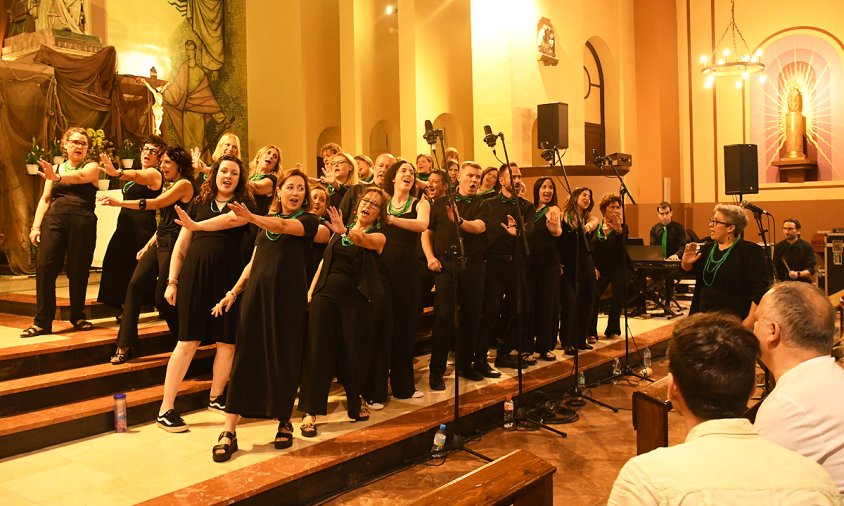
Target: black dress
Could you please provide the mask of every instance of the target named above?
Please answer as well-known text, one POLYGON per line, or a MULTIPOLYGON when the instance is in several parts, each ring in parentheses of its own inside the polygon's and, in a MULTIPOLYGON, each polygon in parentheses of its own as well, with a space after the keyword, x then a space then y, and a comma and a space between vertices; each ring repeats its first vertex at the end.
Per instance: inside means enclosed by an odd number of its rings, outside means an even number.
POLYGON ((613 229, 605 236, 601 224, 594 234, 592 244, 595 267, 601 275, 596 284, 595 299, 587 335, 592 336, 597 336, 597 322, 601 295, 608 286, 612 283, 612 298, 604 336, 621 335, 621 325, 620 320, 628 287, 632 282, 632 263, 626 251, 626 243, 629 231, 627 225, 622 224, 622 232, 619 236, 613 229))
MULTIPOLYGON (((114 308, 120 308, 125 301, 127 288, 137 263, 136 254, 149 240, 156 231, 156 210, 139 210, 122 208, 119 214, 115 231, 109 243, 103 261, 101 281, 97 301, 114 308)), ((130 181, 123 186, 123 200, 153 199, 160 194, 161 190, 153 190, 146 186, 130 181)), ((151 304, 152 300, 148 298, 140 303, 151 304)))
MULTIPOLYGON (((250 181, 258 181, 269 178, 272 182, 272 190, 269 195, 254 195, 256 209, 255 214, 261 216, 266 216, 272 203, 275 193, 277 181, 277 176, 274 174, 258 174, 250 177, 250 181)), ((249 232, 245 236, 242 245, 244 258, 247 263, 252 255, 256 242, 256 237, 261 229, 256 225, 250 223, 248 226, 249 232)))
POLYGON ((307 292, 310 281, 306 273, 306 259, 318 225, 318 217, 305 213, 297 217, 304 227, 304 236, 300 237, 290 235, 269 233, 262 229, 256 240, 256 248, 249 278, 243 293, 237 342, 227 399, 227 411, 252 418, 273 418, 285 421, 290 418, 300 379, 307 325, 307 292))
POLYGON ((531 291, 530 299, 532 308, 532 332, 536 339, 535 350, 542 354, 553 350, 556 346, 559 322, 560 257, 557 247, 557 238, 552 235, 547 226, 547 217, 548 205, 536 213, 536 219, 533 233, 530 237, 530 262, 529 275, 531 291))
MULTIPOLYGON (((204 343, 219 342, 234 345, 238 318, 237 304, 220 317, 212 317, 211 310, 237 282, 245 264, 240 246, 249 228, 245 225, 224 230, 211 232, 198 231, 194 233, 179 274, 177 294, 178 341, 200 341, 204 343)), ((199 203, 195 201, 188 207, 188 214, 195 221, 202 221, 218 216, 221 212, 212 198, 211 203, 199 203)), ((231 211, 227 204, 221 211, 227 213, 231 211)))
POLYGON ((584 236, 564 219, 562 223, 562 234, 559 240, 560 256, 563 267, 563 274, 561 280, 561 314, 560 329, 561 341, 564 346, 586 346, 587 329, 595 298, 596 287, 595 266, 591 251, 589 235, 584 236))
POLYGON ((758 304, 770 284, 768 265, 761 247, 751 242, 737 239, 732 249, 718 250, 717 243, 713 242, 700 247, 701 257, 694 263, 692 271, 696 277, 695 292, 689 314, 700 312, 723 311, 731 313, 743 319, 747 317, 752 303, 758 304))

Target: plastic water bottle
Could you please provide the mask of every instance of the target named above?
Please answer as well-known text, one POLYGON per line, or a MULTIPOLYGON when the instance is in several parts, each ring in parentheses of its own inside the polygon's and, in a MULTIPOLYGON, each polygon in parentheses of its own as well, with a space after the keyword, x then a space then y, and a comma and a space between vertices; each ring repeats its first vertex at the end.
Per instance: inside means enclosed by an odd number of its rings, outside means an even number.
POLYGON ((617 357, 613 361, 612 367, 613 383, 617 385, 617 378, 620 377, 621 373, 621 368, 620 361, 617 357))
POLYGON ((503 427, 510 430, 514 429, 514 403, 512 399, 511 395, 507 395, 504 404, 504 420, 503 427))
POLYGON ((643 366, 646 368, 651 368, 652 366, 652 355, 650 350, 649 347, 646 347, 643 354, 643 366))
POLYGON ((442 458, 445 454, 446 432, 446 424, 441 424, 437 432, 434 437, 431 452, 431 456, 434 458, 442 458))
POLYGON ((121 433, 127 431, 127 420, 126 397, 126 393, 118 393, 113 396, 115 405, 114 412, 115 432, 121 433))
POLYGON ((579 371, 577 377, 577 384, 578 388, 582 391, 585 387, 586 381, 585 379, 585 375, 583 371, 579 371))

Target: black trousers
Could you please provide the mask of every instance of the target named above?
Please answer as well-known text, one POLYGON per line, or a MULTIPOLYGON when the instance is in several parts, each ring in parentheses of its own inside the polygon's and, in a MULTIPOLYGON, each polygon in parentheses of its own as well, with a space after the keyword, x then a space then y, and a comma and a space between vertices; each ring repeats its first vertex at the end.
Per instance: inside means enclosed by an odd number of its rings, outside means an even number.
POLYGON ((564 346, 581 346, 586 344, 587 331, 595 298, 596 284, 594 265, 591 256, 587 255, 582 259, 580 268, 565 267, 561 282, 561 318, 560 327, 561 341, 564 346), (579 283, 577 296, 575 282, 576 278, 579 283))
MULTIPOLYGON (((435 312, 436 319, 432 334, 432 351, 430 361, 430 374, 445 374, 449 345, 454 329, 456 304, 454 298, 454 272, 456 268, 459 303, 459 316, 458 335, 456 340, 457 366, 458 371, 470 368, 476 358, 474 352, 477 346, 479 324, 481 319, 481 309, 484 290, 484 263, 480 260, 468 261, 466 270, 461 270, 458 264, 453 265, 450 258, 439 258, 443 266, 443 270, 435 275, 435 312)), ((484 362, 486 357, 484 352, 484 362)))
POLYGON ((94 214, 65 214, 48 211, 41 222, 41 241, 37 252, 36 271, 36 314, 34 322, 40 328, 50 330, 56 313, 56 281, 67 258, 67 276, 69 281, 70 321, 75 322, 86 318, 84 310, 89 273, 96 243, 96 227, 97 219, 94 214))
POLYGON ((535 351, 542 353, 555 350, 560 320, 560 263, 551 264, 532 266, 530 270, 532 333, 535 337, 535 351))
POLYGON ((533 352, 533 344, 527 324, 530 320, 529 311, 530 305, 525 266, 518 277, 521 287, 517 287, 517 276, 515 261, 491 258, 486 261, 486 273, 484 291, 482 316, 475 356, 476 360, 485 359, 490 345, 490 338, 502 313, 501 308, 502 294, 505 298, 505 304, 509 305, 509 310, 504 313, 506 321, 502 322, 503 332, 503 345, 497 352, 507 354, 514 350, 518 350, 522 352, 533 352), (516 304, 521 304, 522 314, 522 339, 519 343, 518 326, 518 313, 516 304))
POLYGON ((337 375, 342 381, 347 396, 347 413, 352 419, 359 415, 363 385, 368 373, 372 354, 373 319, 372 306, 358 290, 356 279, 345 275, 329 274, 326 284, 312 297, 308 312, 308 340, 306 346, 298 408, 302 412, 318 415, 327 414, 327 401, 335 364, 338 368, 337 375))
POLYGON ((612 293, 611 304, 606 329, 604 335, 609 336, 614 334, 621 335, 620 318, 625 301, 627 287, 626 270, 622 268, 617 268, 601 272, 601 277, 597 280, 595 298, 594 304, 587 334, 589 336, 597 336, 597 322, 601 295, 611 283, 612 287, 611 292, 612 293))
POLYGON ((136 345, 138 340, 138 323, 142 302, 149 299, 153 293, 160 317, 166 321, 174 342, 178 335, 178 318, 176 307, 169 304, 164 298, 164 293, 166 289, 172 250, 168 247, 161 249, 154 243, 140 259, 131 277, 123 307, 123 316, 118 333, 117 346, 122 347, 130 347, 136 345))

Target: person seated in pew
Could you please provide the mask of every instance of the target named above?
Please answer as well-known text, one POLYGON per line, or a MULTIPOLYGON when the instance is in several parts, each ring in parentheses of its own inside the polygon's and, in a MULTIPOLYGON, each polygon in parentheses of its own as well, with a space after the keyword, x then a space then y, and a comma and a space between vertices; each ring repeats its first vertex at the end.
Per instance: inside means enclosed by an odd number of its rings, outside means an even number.
POLYGON ((755 388, 755 363, 760 351, 759 342, 735 317, 717 313, 694 314, 676 325, 668 351, 669 368, 668 394, 674 408, 682 417, 690 433, 683 444, 662 448, 634 457, 625 464, 615 481, 608 505, 678 504, 759 505, 782 504, 839 505, 838 491, 826 471, 817 463, 760 437, 748 420, 742 417, 749 399, 755 388))
POLYGON ((833 344, 835 312, 826 295, 812 284, 784 282, 776 285, 764 295, 757 310, 757 321, 753 329, 761 345, 761 360, 775 377, 776 386, 761 404, 753 426, 763 438, 797 452, 821 464, 834 480, 840 494, 844 494, 844 403, 840 393, 844 391, 844 371, 830 354, 833 344))

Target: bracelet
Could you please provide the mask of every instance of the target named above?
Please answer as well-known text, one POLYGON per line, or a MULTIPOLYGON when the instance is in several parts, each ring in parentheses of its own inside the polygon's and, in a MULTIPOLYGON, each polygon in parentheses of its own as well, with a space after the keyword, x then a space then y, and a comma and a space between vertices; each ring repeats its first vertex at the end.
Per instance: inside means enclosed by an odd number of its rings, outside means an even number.
POLYGON ((121 168, 118 168, 117 170, 118 174, 117 176, 118 178, 122 178, 124 174, 125 171, 121 168))
POLYGON ((61 182, 62 178, 62 175, 57 173, 57 179, 53 181, 57 182, 61 182))
POLYGON ((464 224, 465 219, 464 219, 461 217, 460 217, 458 222, 458 226, 462 226, 463 222, 464 224))
POLYGON ((173 286, 177 286, 178 284, 178 280, 176 279, 168 279, 167 284, 168 286, 172 285, 173 286))
POLYGON ((236 299, 237 295, 233 290, 230 290, 226 292, 226 296, 231 295, 233 299, 236 299))
POLYGON ((147 203, 145 198, 143 198, 138 201, 138 206, 139 210, 145 210, 147 206, 147 203))

